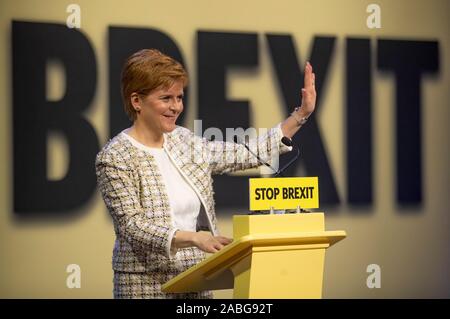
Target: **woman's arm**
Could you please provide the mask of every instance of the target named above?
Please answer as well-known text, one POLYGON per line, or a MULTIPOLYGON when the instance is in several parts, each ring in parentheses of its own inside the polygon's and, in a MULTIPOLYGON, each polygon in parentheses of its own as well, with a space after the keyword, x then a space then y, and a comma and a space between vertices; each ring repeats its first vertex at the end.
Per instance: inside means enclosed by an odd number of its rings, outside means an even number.
POLYGON ((99 188, 109 212, 112 216, 116 227, 121 235, 136 249, 150 251, 172 257, 176 248, 197 247, 203 251, 210 253, 215 253, 233 240, 222 236, 213 236, 207 232, 198 232, 180 231, 170 226, 160 225, 156 225, 147 218, 140 205, 136 188, 134 181, 124 162, 112 159, 108 156, 104 157, 101 155, 97 157, 96 166, 96 170, 99 188))
POLYGON ((315 76, 312 70, 312 66, 308 62, 305 67, 304 84, 302 91, 302 104, 288 118, 281 123, 280 127, 271 128, 265 133, 256 138, 250 140, 248 146, 252 151, 250 153, 244 145, 230 142, 219 141, 211 142, 203 139, 204 144, 209 153, 206 161, 210 163, 213 174, 219 174, 256 167, 262 165, 258 160, 254 154, 257 154, 263 162, 268 162, 291 149, 286 146, 280 141, 283 136, 292 138, 315 109, 316 96, 315 85, 315 76))
POLYGON ((246 146, 237 143, 222 141, 210 141, 202 139, 203 146, 206 151, 206 156, 204 160, 210 164, 211 174, 220 174, 257 167, 262 164, 255 155, 256 153, 263 162, 269 162, 274 159, 277 159, 279 155, 292 150, 281 142, 283 135, 281 128, 277 126, 266 131, 267 132, 249 140, 246 146), (251 149, 251 153, 247 148, 251 149))
POLYGON ((101 153, 97 156, 96 163, 96 170, 98 186, 109 212, 113 219, 115 227, 119 234, 128 241, 135 250, 147 251, 168 256, 170 252, 171 236, 177 229, 168 225, 152 223, 143 210, 140 203, 137 186, 131 172, 128 168, 126 161, 117 157, 101 153))
POLYGON ((226 237, 220 236, 213 236, 207 232, 201 232, 181 231, 176 231, 172 240, 172 251, 173 251, 179 248, 196 247, 205 252, 210 253, 214 253, 218 251, 228 244, 232 242, 232 239, 226 237))

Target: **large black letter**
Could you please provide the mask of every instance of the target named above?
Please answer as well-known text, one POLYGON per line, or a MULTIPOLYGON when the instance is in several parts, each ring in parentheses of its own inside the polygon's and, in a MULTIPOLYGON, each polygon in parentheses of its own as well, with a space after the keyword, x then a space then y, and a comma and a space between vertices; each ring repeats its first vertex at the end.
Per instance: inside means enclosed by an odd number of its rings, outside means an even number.
POLYGON ((372 121, 371 113, 372 105, 371 82, 371 48, 369 39, 352 39, 347 39, 346 58, 346 97, 347 101, 346 116, 347 121, 346 126, 347 166, 347 195, 349 203, 354 204, 372 204, 372 121))
POLYGON ((55 24, 22 22, 12 21, 13 92, 14 196, 14 211, 21 214, 39 212, 59 212, 77 207, 82 204, 92 195, 96 185, 94 166, 95 156, 99 149, 97 137, 93 128, 84 117, 83 113, 89 106, 95 92, 96 82, 96 65, 94 53, 88 39, 76 29, 70 29, 63 25, 55 24), (61 132, 66 137, 70 152, 68 173, 61 181, 47 181, 46 161, 47 134, 51 131, 61 132), (65 69, 66 87, 65 95, 60 101, 52 102, 46 100, 46 63, 52 59, 60 60, 65 69))
MULTIPOLYGON (((181 54, 175 42, 167 35, 159 31, 151 29, 127 28, 123 27, 109 27, 109 104, 110 110, 109 114, 110 136, 114 136, 131 124, 125 113, 122 101, 121 92, 121 73, 124 62, 130 55, 142 49, 152 48, 157 49, 178 61, 186 68, 181 54)), ((179 118, 179 123, 183 123, 185 113, 187 109, 188 93, 185 88, 184 111, 179 118)))
POLYGON ((439 68, 438 42, 434 41, 378 40, 378 69, 391 71, 395 73, 397 90, 396 95, 396 140, 397 155, 396 159, 397 177, 397 199, 402 204, 419 204, 422 200, 422 178, 421 153, 421 75, 426 72, 436 72, 439 68))
MULTIPOLYGON (((258 65, 257 33, 227 33, 205 32, 199 31, 198 37, 198 113, 202 121, 202 128, 216 127, 221 129, 225 140, 226 127, 234 128, 241 127, 245 129, 249 127, 251 120, 248 101, 231 101, 226 98, 226 69, 231 66, 247 67, 254 67, 258 65)), ((214 177, 214 183, 217 196, 216 200, 217 206, 243 206, 248 205, 248 177, 242 176, 235 176, 219 175, 214 177), (228 191, 233 188, 233 192, 228 191)))
MULTIPOLYGON (((300 145, 305 166, 306 171, 309 176, 320 176, 319 180, 321 196, 321 202, 328 204, 337 204, 340 202, 337 191, 321 137, 319 128, 315 118, 320 110, 320 105, 322 88, 326 78, 334 46, 335 37, 315 37, 309 61, 313 66, 316 77, 316 82, 317 100, 315 114, 309 120, 304 129, 294 136, 294 142, 300 145)), ((299 64, 291 35, 272 35, 268 34, 267 37, 271 55, 285 103, 285 114, 288 115, 299 103, 300 90, 303 86, 303 74, 304 64, 299 64)), ((286 174, 294 174, 296 168, 293 164, 286 174)), ((280 166, 283 166, 288 159, 282 157, 280 161, 280 166)))
POLYGON ((199 117, 203 120, 202 124, 203 128, 215 127, 220 128, 225 136, 225 130, 227 127, 234 128, 241 127, 245 129, 249 127, 250 123, 249 102, 245 100, 243 101, 234 101, 228 100, 225 93, 226 85, 226 76, 227 68, 231 66, 254 67, 258 65, 258 58, 257 35, 254 33, 227 33, 205 32, 198 32, 198 85, 199 117))

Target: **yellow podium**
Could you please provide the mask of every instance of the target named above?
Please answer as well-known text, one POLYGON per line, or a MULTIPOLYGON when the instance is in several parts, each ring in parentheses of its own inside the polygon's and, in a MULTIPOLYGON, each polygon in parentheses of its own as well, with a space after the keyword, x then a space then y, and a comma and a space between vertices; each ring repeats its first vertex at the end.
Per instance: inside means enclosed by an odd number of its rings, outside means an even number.
POLYGON ((242 215, 233 216, 233 242, 200 263, 173 278, 162 286, 162 291, 167 292, 193 292, 205 290, 226 289, 234 289, 234 298, 322 298, 322 293, 325 250, 335 243, 346 237, 345 231, 325 231, 324 218, 324 213, 306 213, 300 214, 242 215))

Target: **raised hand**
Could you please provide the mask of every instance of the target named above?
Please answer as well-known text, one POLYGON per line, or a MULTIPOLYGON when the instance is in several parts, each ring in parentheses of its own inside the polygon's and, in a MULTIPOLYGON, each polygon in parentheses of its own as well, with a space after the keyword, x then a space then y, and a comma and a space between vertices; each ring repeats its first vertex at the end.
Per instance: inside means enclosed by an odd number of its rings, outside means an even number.
POLYGON ((301 90, 302 99, 300 107, 296 107, 289 117, 281 124, 281 128, 284 136, 292 138, 297 131, 305 124, 309 117, 314 111, 316 102, 315 77, 311 64, 307 62, 305 67, 304 76, 304 86, 301 90))
POLYGON ((307 62, 305 67, 304 76, 304 88, 301 89, 302 99, 301 108, 299 109, 303 114, 303 115, 307 117, 314 111, 316 102, 315 78, 315 74, 313 73, 313 69, 311 63, 307 62))

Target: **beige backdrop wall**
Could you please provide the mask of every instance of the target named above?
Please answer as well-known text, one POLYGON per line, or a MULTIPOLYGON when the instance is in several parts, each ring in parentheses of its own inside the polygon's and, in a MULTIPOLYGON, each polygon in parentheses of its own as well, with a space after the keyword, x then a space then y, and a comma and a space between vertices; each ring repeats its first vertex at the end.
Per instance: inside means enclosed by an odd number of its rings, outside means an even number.
MULTIPOLYGON (((394 80, 392 76, 382 75, 373 67, 373 87, 374 203, 368 214, 358 214, 358 209, 344 203, 328 211, 326 223, 328 229, 347 230, 348 238, 328 251, 325 268, 324 298, 383 298, 450 297, 450 227, 449 123, 450 27, 449 22, 450 2, 446 0, 379 1, 285 1, 238 0, 220 1, 195 0, 189 1, 49 1, 2 0, 0 4, 0 95, 0 184, 0 298, 112 298, 111 256, 114 238, 112 224, 98 192, 80 209, 80 217, 51 222, 18 223, 13 220, 12 203, 12 117, 11 20, 65 23, 67 17, 66 8, 71 3, 79 3, 81 10, 81 30, 93 44, 98 66, 98 78, 96 95, 86 115, 94 126, 103 146, 108 137, 107 114, 108 74, 107 29, 110 24, 161 29, 175 39, 185 58, 191 78, 189 124, 194 120, 196 111, 195 36, 197 30, 259 32, 260 60, 258 71, 250 73, 230 71, 228 81, 228 97, 251 99, 253 109, 266 111, 253 113, 255 127, 269 127, 282 119, 278 86, 263 34, 269 32, 290 33, 295 39, 297 49, 302 58, 308 55, 313 35, 330 35, 338 37, 330 68, 328 82, 323 92, 321 112, 317 116, 340 197, 345 199, 344 102, 345 38, 351 36, 376 38, 429 39, 439 41, 440 73, 437 77, 425 77, 422 83, 423 203, 419 208, 398 208, 395 200, 394 185, 394 80), (368 29, 366 25, 366 6, 371 3, 380 4, 382 23, 381 29, 368 29), (81 289, 70 289, 66 287, 67 264, 78 264, 81 268, 81 289), (368 289, 366 267, 373 263, 381 265, 381 289, 368 289)), ((50 175, 63 176, 67 158, 64 139, 53 137, 48 146, 50 175)), ((65 88, 58 79, 65 77, 56 70, 49 78, 51 95, 60 96, 65 88)), ((218 210, 222 232, 231 236, 231 220, 218 210)), ((229 298, 232 291, 219 291, 216 296, 229 298)), ((246 211, 244 206, 234 211, 246 211)))

